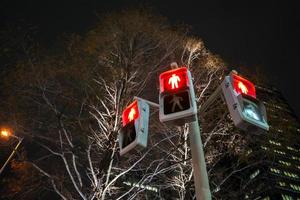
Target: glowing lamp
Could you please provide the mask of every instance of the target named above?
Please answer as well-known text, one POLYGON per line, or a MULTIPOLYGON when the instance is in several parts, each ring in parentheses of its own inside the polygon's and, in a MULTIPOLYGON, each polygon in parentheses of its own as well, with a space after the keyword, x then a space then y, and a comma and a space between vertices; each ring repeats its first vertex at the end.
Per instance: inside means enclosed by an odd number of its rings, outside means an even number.
POLYGON ((256 92, 254 84, 252 83, 248 80, 242 77, 235 74, 232 74, 232 80, 234 89, 236 93, 241 94, 242 94, 256 98, 256 92))
POLYGON ((7 128, 1 128, 0 132, 0 136, 4 138, 7 138, 11 136, 12 134, 11 130, 7 128))
POLYGON ((123 122, 123 126, 124 126, 130 122, 134 121, 134 120, 138 119, 139 115, 139 112, 137 100, 136 100, 126 108, 123 112, 122 118, 123 122))
POLYGON ((173 93, 185 88, 188 86, 188 81, 187 69, 186 67, 182 67, 180 68, 179 68, 167 71, 159 75, 161 76, 159 77, 160 83, 160 93, 166 92, 173 93))
POLYGON ((257 104, 254 103, 245 99, 244 98, 243 105, 244 103, 243 112, 245 115, 247 117, 257 121, 260 121, 264 122, 264 119, 260 110, 260 109, 257 104))

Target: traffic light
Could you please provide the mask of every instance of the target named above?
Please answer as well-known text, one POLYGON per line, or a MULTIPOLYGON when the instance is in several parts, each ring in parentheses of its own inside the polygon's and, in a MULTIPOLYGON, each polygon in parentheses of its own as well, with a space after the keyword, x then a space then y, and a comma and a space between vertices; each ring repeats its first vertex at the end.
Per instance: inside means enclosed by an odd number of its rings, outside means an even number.
POLYGON ((249 131, 253 133, 260 133, 264 130, 269 130, 269 126, 267 122, 266 109, 262 102, 256 98, 256 92, 254 84, 242 77, 232 72, 228 77, 227 75, 221 85, 224 97, 231 116, 235 126, 245 131, 249 131))
POLYGON ((145 102, 139 99, 137 100, 136 100, 126 108, 123 112, 122 117, 122 121, 123 125, 119 132, 119 141, 120 153, 121 157, 123 155, 132 149, 136 147, 146 147, 147 145, 148 134, 149 112, 149 105, 145 102))
POLYGON ((190 122, 195 120, 195 116, 197 112, 194 90, 192 82, 191 74, 186 67, 182 67, 175 69, 171 70, 161 73, 159 79, 160 83, 159 106, 160 104, 159 113, 159 117, 161 122, 166 122, 171 121, 177 125, 181 125, 185 123, 190 122))

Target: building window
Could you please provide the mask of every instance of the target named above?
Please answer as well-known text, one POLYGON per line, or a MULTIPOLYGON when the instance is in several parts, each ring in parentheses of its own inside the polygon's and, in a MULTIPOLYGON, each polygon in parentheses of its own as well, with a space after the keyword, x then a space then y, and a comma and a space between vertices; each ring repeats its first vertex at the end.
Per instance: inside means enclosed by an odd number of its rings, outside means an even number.
POLYGON ((300 161, 300 158, 296 156, 292 156, 293 161, 294 160, 296 160, 300 161))
POLYGON ((252 179, 256 177, 260 172, 259 168, 258 170, 257 170, 253 173, 250 175, 250 179, 252 179))
POLYGON ((292 178, 299 178, 299 176, 297 174, 285 171, 283 171, 284 175, 292 178))
POLYGON ((123 184, 130 186, 137 187, 135 188, 140 188, 155 192, 158 192, 158 188, 147 185, 143 185, 135 182, 123 182, 123 184))
POLYGON ((282 151, 277 150, 273 150, 274 152, 282 155, 285 155, 286 153, 282 151))
POLYGON ((298 152, 298 150, 292 147, 288 146, 287 145, 287 149, 291 150, 292 151, 298 152))
POLYGON ((279 184, 278 185, 282 187, 285 187, 286 185, 286 183, 281 181, 277 183, 279 184))
POLYGON ((294 199, 290 196, 285 194, 283 194, 281 195, 283 200, 292 200, 294 199))
POLYGON ((246 154, 247 156, 252 153, 252 149, 251 149, 247 151, 246 154))
POLYGON ((298 185, 290 184, 290 186, 293 190, 298 191, 300 191, 300 186, 298 185))
POLYGON ((262 146, 260 147, 264 150, 268 150, 268 148, 264 146, 262 146))
POLYGON ((292 165, 291 164, 290 162, 286 162, 286 161, 279 160, 278 162, 281 164, 288 166, 292 165))
POLYGON ((276 130, 280 133, 283 133, 283 130, 279 129, 276 130))
POLYGON ((269 143, 274 145, 281 146, 281 143, 273 141, 274 140, 269 140, 269 143))
POLYGON ((279 169, 273 168, 271 166, 270 171, 277 174, 280 174, 281 171, 279 169))

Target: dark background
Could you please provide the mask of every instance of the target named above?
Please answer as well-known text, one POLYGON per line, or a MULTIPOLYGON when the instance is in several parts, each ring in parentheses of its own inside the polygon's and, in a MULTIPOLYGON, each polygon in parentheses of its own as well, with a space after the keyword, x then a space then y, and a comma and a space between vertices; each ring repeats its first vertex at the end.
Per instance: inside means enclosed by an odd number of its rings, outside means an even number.
POLYGON ((31 24, 37 27, 37 37, 40 42, 45 45, 50 45, 60 34, 74 32, 83 34, 94 25, 101 14, 127 7, 144 6, 150 7, 157 13, 167 17, 172 23, 184 23, 191 26, 192 33, 203 39, 207 47, 214 53, 218 54, 234 68, 242 66, 246 66, 250 69, 257 67, 261 68, 274 85, 278 87, 283 93, 294 110, 300 117, 300 99, 299 80, 298 47, 300 43, 299 36, 299 8, 295 5, 287 1, 283 2, 269 1, 229 1, 168 1, 158 0, 154 1, 122 0, 112 0, 108 1, 92 0, 75 0, 71 1, 57 0, 23 0, 19 1, 13 0, 7 0, 1 3, 0 12, 1 28, 6 27, 22 20, 25 23, 31 24))

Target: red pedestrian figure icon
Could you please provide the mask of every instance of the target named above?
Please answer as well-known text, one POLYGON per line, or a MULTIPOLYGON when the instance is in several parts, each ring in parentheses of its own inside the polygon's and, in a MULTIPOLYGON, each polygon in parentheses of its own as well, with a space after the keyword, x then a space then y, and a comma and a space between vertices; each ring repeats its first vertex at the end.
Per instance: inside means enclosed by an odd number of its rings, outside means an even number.
POLYGON ((131 121, 133 120, 136 114, 136 112, 134 108, 131 108, 131 109, 128 115, 128 120, 131 121))
POLYGON ((168 84, 172 86, 171 87, 172 89, 177 88, 178 88, 178 82, 180 82, 180 80, 179 76, 175 75, 177 74, 172 74, 172 75, 169 79, 168 84))
POLYGON ((241 82, 238 83, 238 88, 241 89, 242 93, 247 94, 248 94, 248 88, 241 82))

